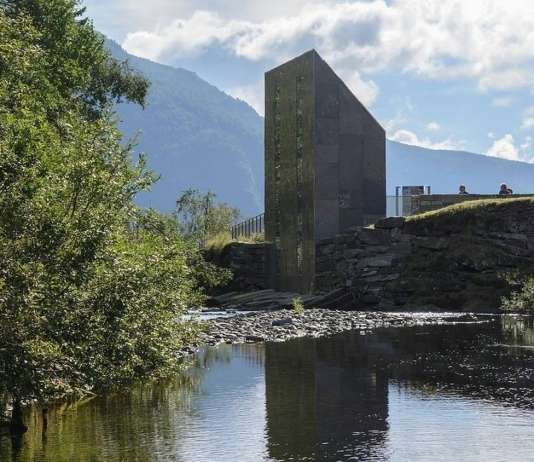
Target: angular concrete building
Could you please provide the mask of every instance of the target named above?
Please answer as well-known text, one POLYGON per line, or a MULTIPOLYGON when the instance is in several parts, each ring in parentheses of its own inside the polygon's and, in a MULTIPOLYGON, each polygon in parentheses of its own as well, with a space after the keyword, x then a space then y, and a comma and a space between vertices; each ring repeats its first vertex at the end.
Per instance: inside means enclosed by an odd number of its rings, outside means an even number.
POLYGON ((370 224, 385 215, 386 206, 385 159, 385 131, 320 56, 313 50, 266 73, 265 80, 265 100, 266 239, 274 244, 269 263, 273 277, 272 286, 280 290, 290 290, 306 293, 312 292, 315 270, 315 243, 319 240, 332 237, 352 227, 370 224))

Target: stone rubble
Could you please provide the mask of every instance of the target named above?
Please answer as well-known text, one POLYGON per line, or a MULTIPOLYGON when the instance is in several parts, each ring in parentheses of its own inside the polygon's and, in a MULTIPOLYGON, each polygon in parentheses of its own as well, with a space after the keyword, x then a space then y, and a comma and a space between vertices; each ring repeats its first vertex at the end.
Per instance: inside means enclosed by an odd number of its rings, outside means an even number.
POLYGON ((470 314, 444 313, 388 313, 344 311, 317 309, 309 309, 297 314, 294 310, 283 310, 267 312, 242 313, 230 318, 216 318, 204 322, 205 328, 200 337, 200 344, 213 346, 222 343, 232 344, 237 343, 254 343, 268 341, 280 342, 300 337, 319 337, 328 336, 351 330, 358 330, 363 336, 372 329, 387 327, 394 327, 424 325, 434 325, 455 322, 485 322, 490 318, 475 316, 470 314))

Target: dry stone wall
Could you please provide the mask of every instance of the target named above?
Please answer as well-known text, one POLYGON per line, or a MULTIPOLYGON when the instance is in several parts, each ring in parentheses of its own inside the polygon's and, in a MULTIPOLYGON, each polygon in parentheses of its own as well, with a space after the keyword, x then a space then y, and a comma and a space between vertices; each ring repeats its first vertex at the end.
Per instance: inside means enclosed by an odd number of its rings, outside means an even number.
MULTIPOLYGON (((314 282, 314 292, 318 300, 332 300, 334 304, 324 304, 330 308, 361 310, 366 309, 405 311, 441 310, 460 311, 497 312, 501 298, 510 293, 509 277, 515 274, 534 275, 534 201, 508 203, 505 207, 486 207, 458 214, 438 214, 429 218, 388 218, 376 223, 374 229, 358 227, 330 239, 319 241, 316 250, 316 272, 314 282)), ((234 243, 224 250, 222 265, 232 269, 235 275, 232 290, 250 291, 268 288, 269 277, 266 268, 266 255, 269 248, 268 244, 242 244, 234 243)))
POLYGON ((402 218, 386 219, 376 224, 375 229, 358 229, 330 240, 319 243, 317 250, 316 291, 327 292, 343 286, 351 293, 354 306, 390 310, 437 310, 494 312, 498 310, 501 297, 508 294, 510 290, 509 277, 517 273, 523 275, 534 275, 534 206, 522 206, 501 210, 472 222, 459 220, 448 223, 445 218, 441 220, 406 221, 402 218))
POLYGON ((215 254, 207 255, 207 259, 220 266, 230 269, 233 274, 233 280, 223 289, 226 291, 249 291, 260 290, 268 288, 269 282, 269 277, 266 268, 267 260, 268 244, 260 243, 243 243, 235 242, 226 246, 220 254, 214 255, 215 254))

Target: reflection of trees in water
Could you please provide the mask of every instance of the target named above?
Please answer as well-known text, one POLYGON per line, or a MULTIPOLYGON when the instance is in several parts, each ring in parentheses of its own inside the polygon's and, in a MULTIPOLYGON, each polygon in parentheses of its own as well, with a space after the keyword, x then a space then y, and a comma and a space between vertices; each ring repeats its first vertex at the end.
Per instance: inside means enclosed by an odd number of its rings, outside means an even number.
POLYGON ((516 316, 503 316, 502 322, 503 330, 505 334, 505 338, 515 345, 534 346, 534 317, 516 316))
POLYGON ((22 446, 18 455, 12 450, 10 440, 6 438, 0 439, 0 460, 8 460, 11 454, 15 460, 22 462, 44 460, 58 462, 98 462, 102 461, 117 462, 127 461, 138 462, 153 461, 159 447, 166 441, 172 444, 176 437, 175 420, 177 414, 190 412, 191 408, 191 397, 199 385, 203 374, 202 369, 192 368, 170 380, 140 384, 128 392, 111 394, 89 400, 50 406, 49 410, 47 432, 44 431, 41 409, 34 407, 27 410, 26 420, 30 430, 23 436, 22 446))
POLYGON ((50 406, 46 433, 44 430, 41 409, 36 406, 27 410, 26 421, 30 430, 24 435, 19 453, 12 451, 12 443, 9 438, 0 438, 0 461, 8 460, 12 457, 21 462, 44 460, 56 462, 124 462, 153 462, 162 448, 174 447, 176 453, 180 453, 180 432, 197 419, 195 400, 208 369, 215 364, 228 363, 238 356, 255 365, 263 365, 264 345, 223 345, 218 348, 205 348, 184 364, 184 370, 171 379, 139 384, 132 389, 122 393, 114 393, 88 400, 50 406))

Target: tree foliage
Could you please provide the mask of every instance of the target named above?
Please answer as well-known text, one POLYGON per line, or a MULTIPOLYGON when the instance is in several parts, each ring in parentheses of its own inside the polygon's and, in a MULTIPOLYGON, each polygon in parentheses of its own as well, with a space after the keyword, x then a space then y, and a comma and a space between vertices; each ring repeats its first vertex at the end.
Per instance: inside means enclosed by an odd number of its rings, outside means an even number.
POLYGON ((529 278, 520 282, 520 287, 516 290, 514 290, 510 296, 503 299, 502 308, 506 311, 528 314, 534 314, 534 278, 529 278))
POLYGON ((226 277, 203 262, 196 249, 154 212, 139 212, 132 201, 136 194, 150 186, 153 180, 142 157, 132 163, 130 144, 123 141, 112 114, 113 104, 124 99, 143 104, 149 84, 126 65, 113 60, 103 46, 103 41, 74 0, 0 0, 0 262, 0 393, 8 393, 16 401, 33 398, 42 400, 73 393, 85 393, 130 383, 137 378, 162 375, 176 366, 178 349, 193 333, 188 326, 178 324, 180 314, 186 307, 200 303, 202 286, 213 284, 226 277))
POLYGON ((219 203, 215 201, 216 195, 210 192, 204 194, 194 189, 190 189, 182 193, 182 194, 177 200, 175 214, 179 232, 186 237, 201 242, 206 242, 208 239, 221 233, 228 233, 231 227, 240 216, 239 210, 224 203, 219 203))

